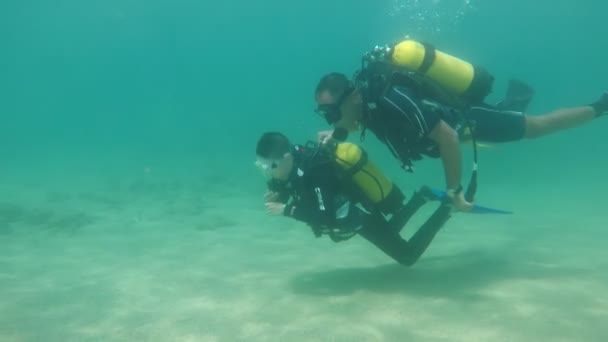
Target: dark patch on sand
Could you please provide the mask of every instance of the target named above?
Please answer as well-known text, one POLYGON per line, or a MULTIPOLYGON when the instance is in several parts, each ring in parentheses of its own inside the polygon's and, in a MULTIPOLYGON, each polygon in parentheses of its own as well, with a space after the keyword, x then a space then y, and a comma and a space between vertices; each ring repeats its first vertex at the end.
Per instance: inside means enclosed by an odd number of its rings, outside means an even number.
POLYGON ((15 204, 9 203, 0 203, 0 225, 8 224, 19 221, 24 217, 26 213, 24 208, 15 204))
POLYGON ((106 209, 121 209, 124 207, 124 203, 116 198, 98 194, 90 193, 82 193, 77 197, 81 200, 93 204, 97 205, 106 209))
POLYGON ((202 222, 196 225, 195 228, 198 231, 214 231, 223 229, 232 228, 238 225, 237 221, 230 218, 231 217, 217 216, 214 216, 206 218, 205 222, 202 222))
POLYGON ((29 208, 15 204, 7 203, 0 203, 0 229, 4 231, 11 231, 16 229, 16 225, 28 228, 36 228, 53 232, 61 232, 73 234, 79 232, 86 227, 98 221, 96 217, 83 212, 71 213, 60 213, 45 209, 29 208))

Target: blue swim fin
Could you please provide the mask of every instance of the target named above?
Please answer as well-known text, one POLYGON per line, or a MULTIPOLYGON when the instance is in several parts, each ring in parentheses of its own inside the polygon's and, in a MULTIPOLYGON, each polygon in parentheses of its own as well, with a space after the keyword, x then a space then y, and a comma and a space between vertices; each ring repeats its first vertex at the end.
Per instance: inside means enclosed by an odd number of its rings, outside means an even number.
MULTIPOLYGON (((490 208, 478 205, 475 204, 471 212, 469 213, 482 214, 513 214, 513 212, 512 211, 508 211, 497 209, 490 208)), ((439 200, 443 199, 446 195, 445 191, 435 189, 431 189, 433 194, 436 198, 438 200, 439 200)))

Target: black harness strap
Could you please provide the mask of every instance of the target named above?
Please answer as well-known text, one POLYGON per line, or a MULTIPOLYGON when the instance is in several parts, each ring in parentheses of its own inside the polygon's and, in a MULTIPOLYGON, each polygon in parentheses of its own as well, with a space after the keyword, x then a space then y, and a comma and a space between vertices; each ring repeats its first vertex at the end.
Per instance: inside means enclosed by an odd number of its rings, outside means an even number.
POLYGON ((362 170, 365 165, 367 164, 368 160, 368 156, 366 151, 365 150, 361 150, 362 153, 360 158, 359 159, 351 168, 346 171, 348 176, 352 176, 362 170))
POLYGON ((422 43, 425 49, 425 53, 423 59, 423 61, 418 71, 423 74, 426 74, 429 69, 434 62, 436 57, 436 49, 431 45, 427 43, 422 43))

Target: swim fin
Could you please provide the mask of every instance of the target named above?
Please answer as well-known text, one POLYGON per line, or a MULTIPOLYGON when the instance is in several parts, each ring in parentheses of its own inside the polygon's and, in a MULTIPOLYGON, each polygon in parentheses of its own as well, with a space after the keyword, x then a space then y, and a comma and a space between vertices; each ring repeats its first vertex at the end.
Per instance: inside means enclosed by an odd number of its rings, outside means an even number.
MULTIPOLYGON (((512 211, 508 211, 497 209, 490 208, 482 206, 475 204, 473 207, 472 211, 469 213, 480 214, 513 214, 513 212, 512 211)), ((436 199, 436 200, 440 200, 444 198, 446 195, 445 191, 438 190, 436 189, 432 189, 432 192, 436 199)))
POLYGON ((500 110, 521 112, 525 112, 534 95, 534 91, 532 87, 522 81, 511 79, 509 83, 505 98, 495 105, 500 110))
POLYGON ((596 117, 604 116, 608 115, 608 91, 606 91, 599 100, 590 105, 591 106, 593 107, 596 112, 596 117))

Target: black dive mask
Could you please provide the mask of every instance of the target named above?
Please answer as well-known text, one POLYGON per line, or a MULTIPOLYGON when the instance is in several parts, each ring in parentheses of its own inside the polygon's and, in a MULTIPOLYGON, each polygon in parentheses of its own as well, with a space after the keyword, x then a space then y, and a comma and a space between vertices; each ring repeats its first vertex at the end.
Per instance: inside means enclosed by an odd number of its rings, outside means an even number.
POLYGON ((351 86, 345 90, 336 103, 328 104, 323 104, 319 105, 314 111, 321 116, 326 120, 329 125, 333 124, 340 120, 342 116, 341 107, 345 100, 354 92, 355 88, 351 86))

